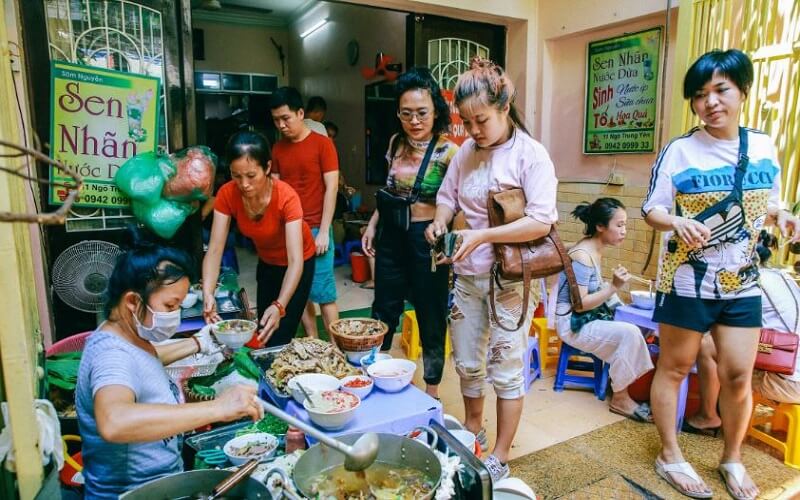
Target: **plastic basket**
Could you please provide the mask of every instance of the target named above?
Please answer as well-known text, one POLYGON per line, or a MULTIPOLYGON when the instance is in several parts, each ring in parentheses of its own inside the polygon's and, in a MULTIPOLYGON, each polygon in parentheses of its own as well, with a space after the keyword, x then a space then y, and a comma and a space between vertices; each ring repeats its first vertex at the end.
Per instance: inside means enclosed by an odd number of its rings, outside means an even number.
POLYGON ((174 381, 178 381, 191 378, 212 375, 220 363, 224 360, 224 356, 220 351, 213 355, 199 357, 195 355, 177 361, 165 367, 165 371, 174 381))
POLYGON ((87 332, 78 333, 64 339, 58 341, 50 346, 46 351, 46 357, 50 357, 59 354, 70 352, 82 352, 88 337, 94 331, 85 331, 87 332))
POLYGON ((330 326, 329 331, 331 338, 338 347, 344 351, 357 352, 368 351, 374 347, 381 345, 384 337, 388 330, 388 325, 382 321, 370 318, 345 318, 334 321, 330 326), (368 335, 355 335, 343 332, 348 332, 359 326, 355 324, 360 322, 363 327, 361 331, 376 325, 379 327, 379 333, 368 335))

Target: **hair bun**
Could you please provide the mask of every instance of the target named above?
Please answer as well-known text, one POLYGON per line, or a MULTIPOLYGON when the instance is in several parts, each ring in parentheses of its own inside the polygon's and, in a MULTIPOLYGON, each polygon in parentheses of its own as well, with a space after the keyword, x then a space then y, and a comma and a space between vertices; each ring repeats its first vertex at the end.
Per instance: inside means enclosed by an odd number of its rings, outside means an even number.
POLYGON ((471 70, 475 69, 488 70, 492 70, 497 71, 498 69, 497 65, 492 61, 488 59, 483 58, 479 56, 473 56, 470 60, 469 69, 471 70))

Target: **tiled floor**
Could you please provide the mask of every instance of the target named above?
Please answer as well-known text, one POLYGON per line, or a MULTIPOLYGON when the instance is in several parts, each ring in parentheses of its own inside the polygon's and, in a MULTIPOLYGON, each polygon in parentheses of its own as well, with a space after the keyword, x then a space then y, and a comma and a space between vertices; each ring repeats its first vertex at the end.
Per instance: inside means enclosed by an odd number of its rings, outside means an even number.
MULTIPOLYGON (((590 391, 569 390, 559 393, 553 391, 553 376, 551 367, 543 378, 534 382, 526 398, 520 426, 512 449, 511 458, 516 458, 591 431, 622 419, 623 418, 608 411, 606 402, 597 400, 590 391)), ((338 304, 341 311, 371 307, 374 291, 363 289, 351 280, 349 265, 335 268, 337 282, 338 304)), ((448 360, 440 391, 445 412, 463 420, 464 414, 458 379, 452 362, 448 360)), ((245 287, 252 302, 256 296, 255 270, 256 255, 246 250, 237 249, 240 268, 240 285, 245 287)), ((486 395, 485 426, 492 445, 496 433, 495 398, 491 387, 487 387, 486 395)), ((424 387, 421 357, 417 362, 419 367, 414 382, 420 387, 424 387)), ((395 357, 403 357, 404 353, 399 346, 399 335, 395 335, 392 353, 395 357)))

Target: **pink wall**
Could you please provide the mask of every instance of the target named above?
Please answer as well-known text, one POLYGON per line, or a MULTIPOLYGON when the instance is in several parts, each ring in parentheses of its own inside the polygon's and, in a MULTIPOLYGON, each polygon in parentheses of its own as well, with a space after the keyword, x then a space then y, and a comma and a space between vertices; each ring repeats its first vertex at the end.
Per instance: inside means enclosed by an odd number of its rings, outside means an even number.
MULTIPOLYGON (((591 156, 582 154, 583 129, 586 77, 586 51, 589 42, 638 31, 652 27, 665 25, 664 13, 614 25, 558 38, 545 40, 541 122, 542 126, 542 140, 549 151, 556 167, 557 174, 562 182, 582 180, 605 181, 616 163, 616 174, 623 174, 625 186, 645 186, 649 180, 650 170, 657 154, 595 155, 591 156)), ((665 109, 669 110, 673 52, 669 52, 666 76, 666 95, 665 109)), ((669 46, 674 47, 676 30, 677 14, 675 9, 670 23, 669 46)), ((668 130, 668 117, 665 116, 664 131, 668 130)))

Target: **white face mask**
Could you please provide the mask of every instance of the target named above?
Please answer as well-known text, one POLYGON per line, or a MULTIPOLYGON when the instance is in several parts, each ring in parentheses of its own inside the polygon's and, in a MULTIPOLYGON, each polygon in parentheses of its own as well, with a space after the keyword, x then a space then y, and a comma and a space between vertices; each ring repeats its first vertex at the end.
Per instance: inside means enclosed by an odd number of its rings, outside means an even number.
POLYGON ((146 306, 152 315, 152 326, 148 327, 143 325, 134 314, 134 318, 139 336, 146 340, 153 342, 160 342, 169 339, 176 333, 177 329, 181 322, 181 309, 169 312, 154 311, 148 306, 146 306))

